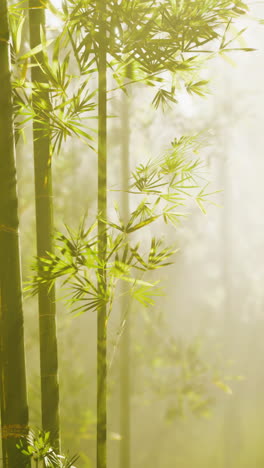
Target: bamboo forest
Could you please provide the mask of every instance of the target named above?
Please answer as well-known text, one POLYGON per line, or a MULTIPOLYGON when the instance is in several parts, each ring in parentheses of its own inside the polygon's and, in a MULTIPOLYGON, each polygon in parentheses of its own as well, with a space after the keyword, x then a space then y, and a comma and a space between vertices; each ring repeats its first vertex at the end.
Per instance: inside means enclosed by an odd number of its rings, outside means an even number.
POLYGON ((264 468, 264 293, 263 150, 264 2, 249 0, 0 0, 0 425, 1 429, 0 468, 264 468))

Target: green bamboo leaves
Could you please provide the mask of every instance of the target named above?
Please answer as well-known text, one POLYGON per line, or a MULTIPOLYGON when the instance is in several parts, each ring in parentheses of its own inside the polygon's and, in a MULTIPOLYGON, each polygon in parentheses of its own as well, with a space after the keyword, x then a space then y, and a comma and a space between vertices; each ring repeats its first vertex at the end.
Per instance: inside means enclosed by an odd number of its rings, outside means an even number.
POLYGON ((38 259, 38 268, 41 273, 33 278, 33 293, 37 291, 38 283, 48 283, 52 285, 56 279, 63 276, 65 283, 73 283, 74 288, 73 303, 77 300, 86 301, 86 305, 81 306, 76 310, 95 310, 99 304, 108 303, 113 300, 116 283, 120 280, 133 282, 133 290, 137 286, 153 286, 149 284, 142 285, 131 272, 137 270, 146 271, 153 270, 171 264, 167 260, 177 251, 173 248, 169 247, 162 248, 161 240, 152 238, 149 252, 142 256, 139 245, 134 245, 130 241, 128 236, 134 232, 144 228, 163 217, 166 222, 176 223, 185 213, 175 212, 175 208, 185 203, 192 194, 193 190, 199 187, 198 181, 201 163, 197 158, 196 154, 201 142, 196 138, 186 137, 172 142, 172 149, 162 157, 138 166, 132 175, 129 191, 133 195, 140 195, 144 197, 129 217, 127 224, 102 221, 103 232, 107 233, 107 245, 104 259, 100 258, 98 237, 95 233, 96 223, 93 223, 87 231, 82 223, 75 234, 68 227, 68 236, 61 233, 57 235, 57 252, 53 254, 48 252, 46 256, 38 259), (108 277, 108 287, 105 291, 96 285, 100 278, 100 271, 105 271, 108 277), (190 157, 189 152, 194 153, 196 158, 190 157))
MULTIPOLYGON (((197 155, 201 141, 196 137, 182 137, 173 141, 170 148, 161 157, 138 165, 134 171, 126 189, 133 198, 139 197, 132 212, 123 220, 109 220, 107 213, 108 196, 107 175, 108 142, 107 137, 108 101, 110 94, 108 79, 112 73, 118 89, 140 82, 154 89, 153 106, 158 107, 177 102, 177 94, 183 86, 191 94, 205 95, 207 82, 200 77, 200 71, 205 61, 217 54, 230 50, 230 45, 236 38, 230 27, 233 20, 246 12, 247 6, 239 0, 184 0, 180 1, 124 0, 64 0, 60 12, 49 2, 30 1, 31 7, 39 6, 37 13, 32 10, 32 51, 19 58, 22 62, 32 58, 33 85, 25 79, 14 81, 15 103, 18 117, 33 118, 35 151, 36 171, 43 188, 43 180, 51 187, 50 168, 53 154, 59 150, 67 136, 78 136, 94 149, 92 131, 83 119, 96 118, 98 167, 97 222, 85 230, 83 223, 77 233, 59 234, 57 238, 58 249, 52 253, 51 232, 51 202, 44 204, 38 200, 51 197, 51 191, 39 191, 37 196, 40 209, 36 213, 44 212, 43 220, 37 220, 37 226, 49 225, 49 244, 43 242, 39 251, 32 286, 33 293, 44 291, 46 297, 52 297, 55 280, 61 277, 70 292, 69 301, 76 313, 95 311, 97 315, 97 468, 107 468, 106 442, 107 438, 107 322, 114 303, 118 283, 123 282, 122 295, 131 295, 143 305, 153 304, 153 296, 160 293, 155 287, 157 283, 138 276, 169 265, 176 249, 162 244, 160 240, 153 237, 147 250, 133 241, 133 237, 153 224, 162 222, 177 225, 182 216, 186 216, 185 206, 191 198, 203 209, 207 197, 201 172, 203 165, 197 155), (62 30, 50 45, 44 35, 43 10, 48 6, 62 21, 62 30), (78 66, 78 78, 70 72, 72 63, 78 66), (124 81, 128 66, 134 70, 129 79, 124 81), (89 83, 97 81, 97 89, 90 90, 89 83), (44 141, 46 146, 45 156, 43 152, 44 141)), ((19 24, 13 50, 18 51, 20 42, 19 37, 23 24, 19 24)))
MULTIPOLYGON (((162 2, 145 1, 139 0, 131 2, 124 0, 108 3, 105 20, 107 63, 119 87, 124 87, 124 80, 127 66, 133 63, 133 75, 126 85, 130 83, 141 82, 159 88, 154 97, 153 102, 156 107, 176 102, 177 94, 183 83, 187 90, 200 95, 204 95, 205 80, 199 79, 199 74, 204 62, 217 53, 222 53, 235 49, 230 47, 239 37, 243 30, 233 33, 231 26, 234 19, 247 11, 247 7, 243 2, 224 0, 171 2, 167 0, 162 2), (205 48, 210 43, 210 49, 205 48), (168 80, 168 71, 170 76, 168 80)), ((68 1, 63 3, 63 13, 58 13, 59 17, 63 16, 65 27, 62 33, 62 43, 70 42, 81 75, 87 76, 95 73, 97 69, 99 44, 100 40, 99 27, 100 19, 95 1, 84 2, 80 0, 76 2, 68 1)))
POLYGON ((152 222, 159 218, 163 218, 166 224, 170 223, 177 226, 181 220, 181 218, 188 214, 180 209, 185 206, 189 200, 194 200, 204 213, 205 212, 204 203, 209 202, 208 195, 213 195, 213 193, 205 194, 205 188, 208 184, 201 188, 201 184, 204 184, 204 165, 201 159, 197 156, 201 147, 202 141, 200 135, 195 135, 173 140, 168 150, 162 157, 148 161, 147 163, 138 165, 132 175, 132 182, 128 191, 134 195, 144 195, 144 199, 139 203, 137 208, 132 214, 130 221, 129 228, 133 220, 140 216, 143 228, 143 226, 152 222))
POLYGON ((21 439, 17 445, 17 449, 28 459, 28 463, 33 462, 34 468, 38 468, 39 466, 43 466, 43 468, 76 468, 73 464, 77 461, 79 457, 75 456, 71 457, 59 455, 54 449, 53 445, 50 439, 50 433, 41 431, 34 431, 30 430, 27 436, 21 439))
MULTIPOLYGON (((12 71, 13 75, 12 80, 16 130, 18 134, 22 134, 27 123, 33 120, 40 125, 42 134, 50 138, 52 153, 59 153, 62 145, 68 137, 77 136, 94 149, 93 142, 93 130, 88 128, 83 119, 92 113, 96 106, 94 99, 96 91, 90 91, 87 77, 80 83, 79 77, 77 77, 70 72, 69 50, 60 55, 60 49, 55 38, 47 40, 45 36, 45 32, 41 24, 38 33, 38 39, 27 53, 21 53, 21 35, 24 31, 25 19, 22 11, 18 8, 10 13, 10 19, 12 34, 11 46, 13 66, 12 71), (35 73, 36 66, 41 72, 42 79, 31 81, 29 72, 35 73), (52 49, 52 57, 49 56, 52 49)), ((40 138, 37 133, 34 138, 40 138)))
POLYGON ((150 293, 155 295, 154 288, 156 283, 145 281, 137 278, 136 271, 146 272, 170 265, 172 263, 167 260, 176 253, 176 249, 169 247, 162 248, 162 240, 153 238, 148 252, 143 252, 139 244, 134 245, 129 242, 126 233, 116 234, 108 228, 108 243, 104 262, 100 257, 98 246, 98 239, 93 234, 94 225, 85 232, 83 222, 76 233, 68 230, 68 236, 59 232, 57 236, 56 251, 53 255, 50 251, 45 257, 38 258, 37 263, 33 266, 37 273, 32 279, 28 288, 33 295, 37 293, 39 284, 47 284, 51 288, 57 278, 62 278, 64 284, 69 291, 68 303, 72 308, 73 312, 82 313, 90 310, 95 312, 99 305, 106 304, 110 307, 115 297, 117 285, 120 281, 128 285, 126 293, 144 303, 144 292, 147 304, 150 293), (101 269, 106 272, 108 289, 101 288, 99 282, 101 269))

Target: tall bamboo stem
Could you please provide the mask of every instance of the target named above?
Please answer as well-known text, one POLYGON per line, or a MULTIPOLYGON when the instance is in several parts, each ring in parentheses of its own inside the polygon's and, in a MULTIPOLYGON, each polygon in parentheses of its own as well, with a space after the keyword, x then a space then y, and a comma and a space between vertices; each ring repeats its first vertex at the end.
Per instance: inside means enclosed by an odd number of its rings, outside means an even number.
MULTIPOLYGON (((121 435, 120 448, 120 468, 130 468, 130 427, 131 423, 130 412, 130 336, 131 332, 130 317, 130 308, 127 302, 127 297, 123 294, 121 301, 121 326, 123 329, 120 346, 120 431, 121 435)), ((124 92, 123 94, 121 115, 122 127, 121 154, 122 176, 122 187, 121 210, 124 224, 128 223, 129 213, 129 196, 128 192, 129 184, 129 136, 130 132, 129 123, 129 98, 124 92)))
POLYGON ((3 455, 5 459, 3 464, 4 468, 26 467, 26 458, 16 447, 19 438, 27 433, 28 427, 28 412, 26 386, 26 375, 24 345, 24 330, 21 287, 21 275, 19 233, 17 185, 16 176, 16 167, 14 141, 10 61, 8 16, 6 0, 0 0, 0 106, 1 111, 0 116, 0 289, 1 333, 1 355, 0 359, 1 365, 1 426, 3 446, 3 455))
MULTIPOLYGON (((232 134, 225 129, 224 136, 224 141, 221 146, 222 150, 220 165, 220 182, 223 189, 223 197, 222 230, 221 234, 222 242, 222 254, 221 258, 223 279, 224 293, 223 338, 227 358, 230 359, 234 355, 239 339, 239 330, 237 326, 233 278, 234 249, 233 236, 233 224, 234 220, 232 190, 232 179, 230 169, 232 162, 231 158, 226 156, 229 152, 229 146, 226 142, 231 141, 232 134), (234 336, 234 330, 237 330, 234 336)), ((233 397, 226 400, 223 413, 224 417, 224 448, 223 452, 224 456, 224 468, 233 468, 238 462, 241 449, 241 437, 239 407, 238 395, 234 395, 233 397)), ((230 113, 230 101, 224 103, 223 114, 229 115, 232 120, 232 113, 230 113)), ((230 81, 228 87, 233 86, 230 81)), ((233 126, 229 124, 229 129, 233 126)))
MULTIPOLYGON (((1 423, 1 429, 2 451, 2 462, 3 468, 7 468, 7 459, 6 446, 4 434, 4 428, 6 423, 5 420, 5 398, 4 391, 5 393, 4 380, 5 380, 4 375, 4 369, 3 365, 4 361, 4 356, 3 351, 4 353, 3 343, 4 343, 2 334, 1 332, 0 339, 0 399, 1 407, 0 405, 1 423)), ((1 299, 0 301, 0 332, 3 328, 2 316, 1 309, 1 299)))
MULTIPOLYGON (((47 285, 40 285, 38 294, 39 314, 40 360, 42 426, 44 431, 50 432, 51 443, 55 449, 60 450, 59 394, 58 373, 58 358, 56 328, 56 318, 55 291, 54 287, 49 290, 47 285)), ((33 122, 34 157, 35 191, 36 227, 37 235, 37 257, 45 256, 47 251, 52 252, 53 248, 53 242, 52 238, 54 229, 53 222, 52 172, 51 163, 51 154, 49 130, 49 121, 42 116, 43 122, 39 121, 39 111, 36 105, 38 98, 49 103, 49 93, 42 90, 38 96, 33 96, 33 107, 36 112, 37 118, 33 122)), ((42 0, 29 0, 29 23, 31 48, 35 47, 41 43, 41 28, 45 33, 45 12, 42 0)), ((32 82, 47 83, 47 78, 40 67, 36 66, 32 68, 32 82)), ((38 55, 38 62, 42 65, 44 58, 41 51, 38 55)))
MULTIPOLYGON (((98 113, 99 117, 98 126, 98 213, 99 217, 98 224, 98 245, 100 262, 104 263, 106 258, 107 242, 107 237, 105 221, 107 217, 107 60, 106 37, 106 24, 105 20, 107 5, 106 0, 98 0, 97 4, 100 21, 99 27, 98 50, 98 113)), ((107 464, 107 306, 104 304, 98 307, 97 314, 97 468, 106 468, 107 464)), ((106 271, 104 267, 98 270, 98 286, 104 295, 106 292, 107 286, 106 271)))

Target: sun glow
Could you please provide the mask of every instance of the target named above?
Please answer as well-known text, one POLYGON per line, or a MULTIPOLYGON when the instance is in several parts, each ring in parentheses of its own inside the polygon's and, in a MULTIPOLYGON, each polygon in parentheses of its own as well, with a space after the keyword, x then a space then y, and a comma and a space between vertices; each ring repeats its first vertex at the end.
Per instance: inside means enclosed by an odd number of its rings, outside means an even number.
MULTIPOLYGON (((62 23, 59 17, 54 14, 48 9, 47 8, 46 17, 47 26, 51 28, 52 29, 56 28, 60 28, 62 23)), ((50 2, 52 6, 54 6, 57 10, 61 11, 62 9, 62 0, 52 0, 54 1, 50 2)))

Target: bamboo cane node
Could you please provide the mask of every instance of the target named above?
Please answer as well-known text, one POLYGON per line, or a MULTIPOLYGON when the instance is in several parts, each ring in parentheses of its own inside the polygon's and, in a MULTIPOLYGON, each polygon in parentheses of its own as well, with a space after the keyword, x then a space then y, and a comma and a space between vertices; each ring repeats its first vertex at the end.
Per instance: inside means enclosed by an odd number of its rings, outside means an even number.
POLYGON ((1 226, 0 224, 0 231, 5 232, 11 232, 16 234, 17 236, 18 234, 18 230, 15 228, 11 228, 13 227, 7 226, 2 224, 1 226))
POLYGON ((41 379, 42 378, 57 377, 57 374, 55 373, 53 374, 51 374, 41 375, 41 379))
POLYGON ((24 425, 16 424, 12 424, 14 425, 3 425, 1 431, 1 437, 2 439, 15 438, 20 438, 24 436, 28 433, 29 427, 24 425))
POLYGON ((49 313, 51 314, 41 314, 39 315, 40 319, 42 317, 50 316, 55 317, 55 314, 53 313, 49 313))

